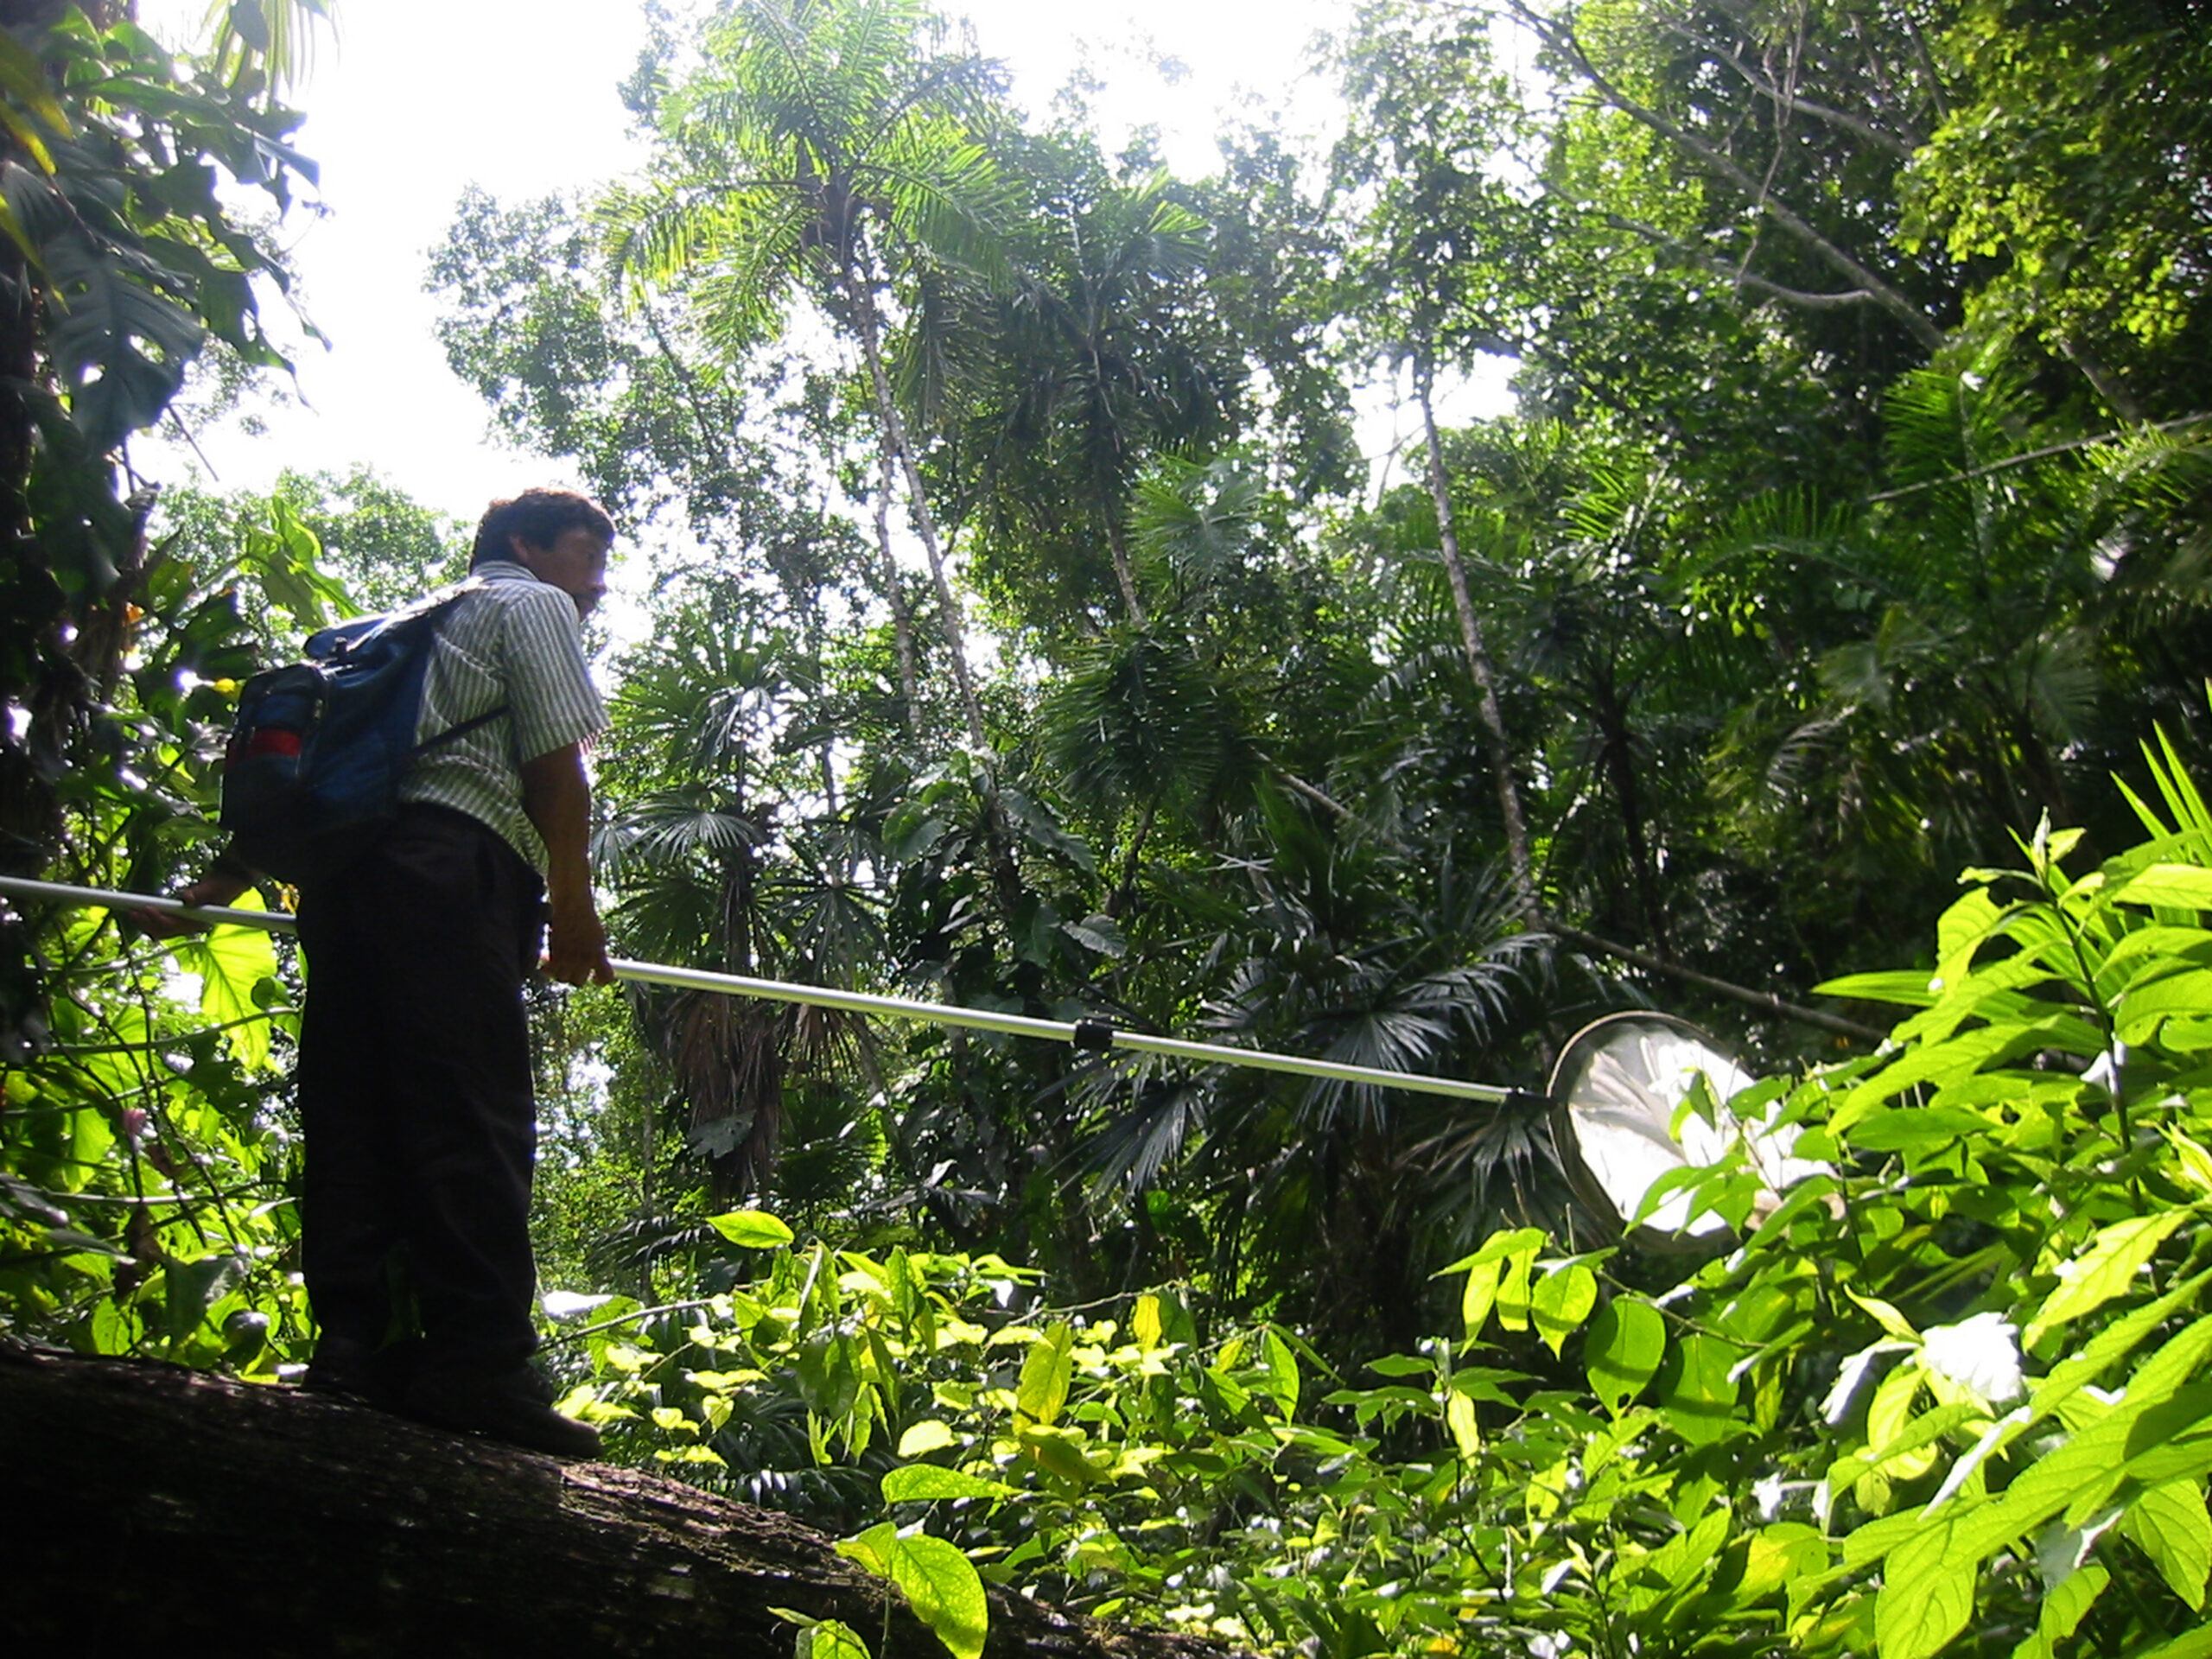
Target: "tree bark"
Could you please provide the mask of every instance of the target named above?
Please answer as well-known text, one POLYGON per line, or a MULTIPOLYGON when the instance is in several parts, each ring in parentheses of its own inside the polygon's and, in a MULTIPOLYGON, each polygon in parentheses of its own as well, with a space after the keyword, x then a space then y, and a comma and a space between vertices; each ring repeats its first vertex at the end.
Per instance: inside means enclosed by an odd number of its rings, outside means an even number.
MULTIPOLYGON (((152 1651, 289 1655, 611 1656, 790 1654, 797 1629, 772 1609, 842 1620, 864 1637, 876 1659, 940 1659, 945 1650, 888 1584, 836 1554, 830 1541, 782 1515, 728 1502, 676 1481, 601 1464, 573 1463, 448 1433, 289 1389, 255 1386, 156 1363, 90 1359, 0 1344, 0 1475, 17 1520, 0 1609, 0 1651, 97 1656, 152 1651)), ((1041 1654, 1078 1659, 1217 1659, 1224 1649, 1187 1636, 1111 1626, 993 1589, 986 1659, 1041 1654)))
POLYGON ((880 321, 874 295, 861 275, 848 277, 850 325, 860 343, 874 402, 885 453, 894 457, 906 479, 913 526, 923 544, 939 607, 951 668, 971 743, 979 753, 988 750, 988 742, 981 705, 966 658, 963 610, 950 583, 934 518, 881 356, 880 321))
POLYGON ((874 526, 883 571, 884 591, 892 613, 903 704, 903 724, 912 731, 919 706, 918 679, 912 618, 902 586, 890 532, 891 500, 894 493, 894 464, 888 446, 878 443, 879 482, 874 505, 874 526))
POLYGON ((1438 520, 1439 537, 1465 655, 1477 693, 1478 711, 1491 749, 1512 879, 1528 925, 1541 928, 1545 915, 1537 889, 1510 743, 1503 720, 1495 670, 1484 642, 1469 589, 1451 500, 1450 481, 1433 410, 1432 347, 1423 340, 1414 363, 1417 397, 1423 423, 1429 486, 1438 520))

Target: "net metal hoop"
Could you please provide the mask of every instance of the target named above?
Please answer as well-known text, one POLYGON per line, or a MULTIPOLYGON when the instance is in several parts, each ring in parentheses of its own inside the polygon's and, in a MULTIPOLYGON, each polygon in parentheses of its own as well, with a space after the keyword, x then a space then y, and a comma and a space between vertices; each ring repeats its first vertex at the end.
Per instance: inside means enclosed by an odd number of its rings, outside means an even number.
POLYGON ((1684 1135, 1719 1141, 1758 1131, 1727 1110, 1728 1097, 1755 1081, 1733 1054, 1700 1028, 1675 1016, 1639 1010, 1605 1015, 1578 1031, 1561 1052, 1548 1084, 1552 1127, 1563 1171, 1580 1203, 1611 1237, 1651 1251, 1672 1254, 1719 1255, 1740 1241, 1737 1230, 1708 1211, 1686 1228, 1659 1224, 1670 1209, 1687 1216, 1687 1197, 1667 1198, 1649 1221, 1633 1221, 1644 1193, 1669 1169, 1691 1166, 1694 1158, 1670 1127, 1687 1086, 1686 1071, 1702 1070, 1720 1106, 1718 1125, 1685 1124, 1684 1135), (1673 1075, 1653 1075, 1673 1066, 1673 1075))

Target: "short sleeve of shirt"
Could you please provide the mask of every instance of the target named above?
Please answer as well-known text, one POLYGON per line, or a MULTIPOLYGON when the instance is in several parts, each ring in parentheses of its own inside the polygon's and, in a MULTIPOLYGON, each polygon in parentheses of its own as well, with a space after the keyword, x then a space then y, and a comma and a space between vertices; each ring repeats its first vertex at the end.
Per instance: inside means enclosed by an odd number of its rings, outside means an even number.
POLYGON ((523 763, 597 735, 607 724, 604 705, 590 679, 582 648, 581 626, 572 598, 556 587, 515 583, 502 608, 504 624, 498 648, 512 715, 515 754, 523 763))

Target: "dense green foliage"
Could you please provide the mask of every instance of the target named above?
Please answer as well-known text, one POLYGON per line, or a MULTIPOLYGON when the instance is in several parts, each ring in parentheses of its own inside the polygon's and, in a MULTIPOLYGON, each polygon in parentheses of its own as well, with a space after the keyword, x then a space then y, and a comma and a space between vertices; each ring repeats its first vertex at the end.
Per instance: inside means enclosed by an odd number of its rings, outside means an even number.
MULTIPOLYGON (((2212 830, 2202 804, 2212 616, 2202 6, 2046 4, 1369 6, 1332 47, 1346 121, 1325 156, 1240 130, 1211 178, 1171 177, 1141 135, 1114 154, 1069 99, 1052 124, 1022 120, 974 44, 911 0, 733 0, 696 28, 667 17, 626 91, 651 143, 642 175, 533 205, 467 197, 431 266, 449 357, 511 440, 572 461, 620 516, 645 624, 601 645, 615 725, 598 752, 600 877, 621 954, 1540 1087, 1567 1034, 1608 1009, 1664 1004, 1727 1032, 1832 1168, 1751 1229, 1752 1183, 1732 1160, 1697 1189, 1744 1236, 1713 1260, 1642 1254, 1573 1198, 1542 1113, 1154 1063, 673 992, 543 998, 538 1235, 557 1372, 621 1454, 836 1528, 966 1651, 976 1571, 1076 1604, 1315 1652, 2196 1654, 2211 1536, 2202 1315, 2212 1188, 2212 830), (1453 423, 1457 378, 1484 354, 1517 359, 1513 415, 1453 423), (1363 469, 1355 404, 1395 385, 1414 440, 1363 469)), ((20 340, 0 458, 12 560, 0 654, 8 869, 154 891, 206 855, 222 724, 249 665, 334 612, 385 604, 454 564, 459 532, 375 476, 289 478, 270 497, 124 499, 107 449, 165 408, 203 331, 264 356, 248 300, 282 270, 211 194, 216 167, 282 192, 289 155, 249 35, 180 67, 130 26, 0 13, 5 281, 47 297, 20 340), (142 321, 92 331, 93 295, 142 321)), ((249 932, 157 954, 108 917, 10 906, 0 1163, 0 1325, 97 1351, 152 1353, 273 1379, 312 1348, 296 1275, 289 950, 249 932)))

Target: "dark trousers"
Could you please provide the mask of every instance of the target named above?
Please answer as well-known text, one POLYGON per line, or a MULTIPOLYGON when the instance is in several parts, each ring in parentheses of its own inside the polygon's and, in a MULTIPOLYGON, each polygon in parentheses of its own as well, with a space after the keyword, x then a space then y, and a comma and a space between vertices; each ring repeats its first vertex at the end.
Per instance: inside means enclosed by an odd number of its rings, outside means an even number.
POLYGON ((412 1288, 430 1370, 488 1373, 512 1369, 534 1350, 535 1268, 526 1228, 536 1137, 531 1063, 522 985, 539 955, 544 908, 539 876, 498 834, 466 814, 413 804, 359 863, 300 897, 299 934, 308 963, 297 1078, 306 1157, 302 1221, 305 1284, 322 1335, 375 1349, 395 1328, 394 1283, 412 1288))

